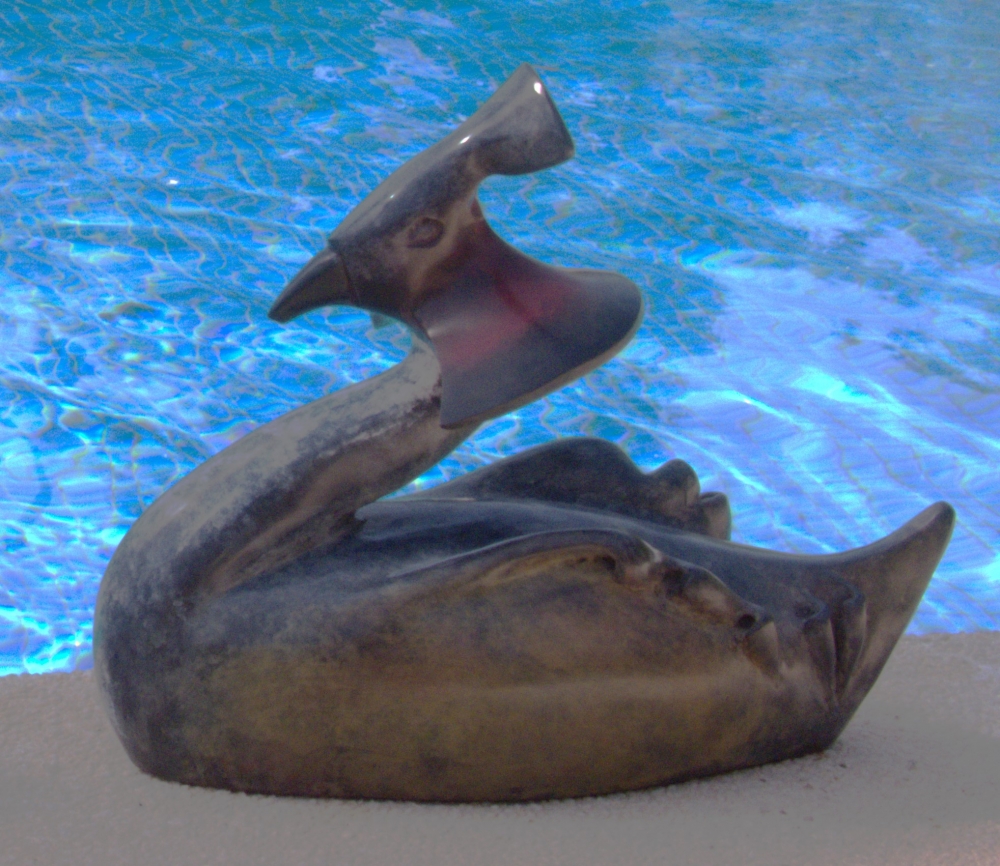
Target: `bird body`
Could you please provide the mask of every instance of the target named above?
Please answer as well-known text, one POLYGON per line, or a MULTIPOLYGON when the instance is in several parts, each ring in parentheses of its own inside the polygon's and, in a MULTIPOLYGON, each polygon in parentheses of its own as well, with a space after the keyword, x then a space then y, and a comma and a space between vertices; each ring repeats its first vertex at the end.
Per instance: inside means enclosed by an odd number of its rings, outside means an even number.
POLYGON ((616 445, 591 438, 556 440, 418 494, 383 499, 437 463, 480 424, 587 372, 623 346, 638 327, 643 305, 634 284, 619 275, 544 266, 508 246, 489 229, 475 200, 476 184, 489 173, 534 171, 569 157, 573 144, 536 73, 525 65, 461 128, 396 172, 363 201, 279 297, 271 314, 280 321, 327 303, 348 303, 401 320, 414 331, 414 350, 392 370, 282 415, 215 455, 158 498, 126 534, 102 581, 95 617, 95 670, 111 718, 129 755, 140 768, 164 779, 258 793, 447 801, 505 801, 598 794, 651 786, 805 754, 832 744, 870 688, 908 622, 948 542, 955 513, 939 502, 886 538, 862 549, 822 557, 784 554, 731 543, 729 505, 722 494, 701 492, 694 470, 678 459, 643 474, 616 445))

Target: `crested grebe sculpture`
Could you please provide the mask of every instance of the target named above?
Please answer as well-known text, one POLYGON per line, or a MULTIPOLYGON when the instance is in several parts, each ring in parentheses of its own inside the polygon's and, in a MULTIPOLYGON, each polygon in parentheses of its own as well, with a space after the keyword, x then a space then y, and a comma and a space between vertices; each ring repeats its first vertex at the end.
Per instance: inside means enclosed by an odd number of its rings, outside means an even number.
POLYGON ((694 471, 677 459, 645 475, 614 445, 596 439, 567 439, 543 445, 419 494, 380 500, 438 462, 483 422, 549 392, 603 362, 631 339, 643 312, 637 287, 619 274, 544 266, 502 242, 485 222, 475 192, 486 175, 536 172, 571 157, 573 143, 542 81, 525 64, 459 129, 403 165, 357 206, 275 302, 270 315, 281 322, 321 305, 343 303, 397 318, 415 333, 412 353, 390 371, 299 408, 255 430, 201 465, 151 504, 117 548, 101 584, 95 617, 95 669, 113 723, 132 761, 149 774, 190 784, 272 794, 447 801, 503 801, 590 795, 652 786, 798 756, 830 746, 872 685, 909 620, 948 542, 955 516, 949 505, 938 502, 882 541, 842 554, 802 557, 730 543, 728 502, 721 494, 701 494, 694 471))

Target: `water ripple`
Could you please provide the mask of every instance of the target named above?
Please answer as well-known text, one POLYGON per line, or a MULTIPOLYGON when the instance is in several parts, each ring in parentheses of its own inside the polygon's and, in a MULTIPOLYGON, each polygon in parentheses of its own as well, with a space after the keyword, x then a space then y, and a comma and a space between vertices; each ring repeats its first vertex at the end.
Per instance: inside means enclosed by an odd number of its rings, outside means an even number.
POLYGON ((733 502, 738 540, 785 550, 823 552, 870 542, 936 499, 951 500, 960 515, 954 541, 915 619, 914 631, 1000 628, 1000 502, 992 479, 1000 459, 1000 227, 999 10, 950 0, 829 4, 682 2, 432 4, 420 10, 368 0, 328 8, 302 2, 207 4, 178 0, 90 0, 69 6, 48 0, 11 0, 0 9, 0 503, 0 672, 64 670, 89 664, 92 609, 101 573, 129 524, 167 486, 250 429, 308 400, 383 371, 404 356, 407 338, 398 326, 374 332, 365 316, 349 310, 318 311, 285 328, 265 318, 280 287, 355 203, 392 169, 464 119, 523 59, 537 64, 578 142, 576 160, 532 177, 489 179, 481 197, 494 225, 510 242, 548 262, 622 270, 639 284, 647 297, 648 317, 627 351, 581 381, 489 425, 414 486, 432 484, 558 435, 589 434, 617 441, 646 469, 679 455, 733 502))

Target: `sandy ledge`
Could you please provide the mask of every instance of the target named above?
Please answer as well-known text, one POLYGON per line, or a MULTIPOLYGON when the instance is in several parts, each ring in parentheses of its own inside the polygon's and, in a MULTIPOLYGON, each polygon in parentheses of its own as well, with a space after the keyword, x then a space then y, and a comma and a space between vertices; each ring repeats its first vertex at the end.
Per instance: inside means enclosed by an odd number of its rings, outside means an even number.
POLYGON ((997 866, 1000 862, 1000 632, 904 638, 878 683, 840 740, 822 755, 722 777, 629 795, 517 806, 448 806, 277 799, 187 788, 150 779, 131 766, 103 714, 89 673, 0 678, 0 863, 87 866, 182 864, 328 864, 413 866, 621 864, 816 866, 924 866, 930 864, 997 866))

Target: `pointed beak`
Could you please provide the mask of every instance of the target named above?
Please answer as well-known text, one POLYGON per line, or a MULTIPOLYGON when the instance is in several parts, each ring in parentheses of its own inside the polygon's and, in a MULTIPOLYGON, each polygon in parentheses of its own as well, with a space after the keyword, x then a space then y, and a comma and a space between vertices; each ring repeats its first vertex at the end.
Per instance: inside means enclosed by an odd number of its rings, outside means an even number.
POLYGON ((327 305, 353 302, 351 287, 343 262, 337 252, 328 246, 312 258, 286 286, 272 306, 268 314, 273 320, 284 323, 301 314, 327 305))

